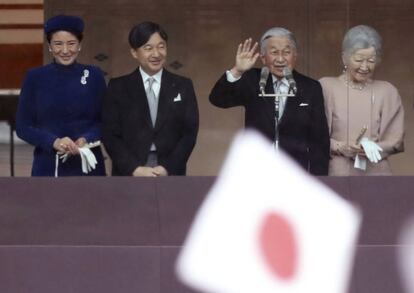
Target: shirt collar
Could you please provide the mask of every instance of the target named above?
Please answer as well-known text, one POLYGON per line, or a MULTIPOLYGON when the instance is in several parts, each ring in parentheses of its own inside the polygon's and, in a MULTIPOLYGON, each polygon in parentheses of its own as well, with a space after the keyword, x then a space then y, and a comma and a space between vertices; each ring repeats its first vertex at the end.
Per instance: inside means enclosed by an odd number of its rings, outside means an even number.
POLYGON ((277 81, 281 81, 285 86, 289 87, 289 83, 287 79, 284 77, 281 79, 279 79, 273 75, 272 76, 272 80, 274 85, 277 81))
POLYGON ((153 77, 159 85, 160 83, 161 85, 161 80, 163 69, 162 69, 155 74, 151 76, 149 75, 144 71, 143 71, 141 67, 139 67, 139 70, 141 74, 144 83, 145 85, 145 83, 149 77, 153 77))

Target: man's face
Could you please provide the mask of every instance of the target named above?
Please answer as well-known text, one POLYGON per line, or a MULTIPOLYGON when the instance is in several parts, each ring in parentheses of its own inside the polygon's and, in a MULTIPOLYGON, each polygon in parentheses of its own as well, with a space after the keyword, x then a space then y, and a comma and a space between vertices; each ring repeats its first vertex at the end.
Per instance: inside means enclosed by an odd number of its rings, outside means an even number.
POLYGON ((264 65, 267 66, 272 74, 279 78, 284 78, 283 70, 285 66, 292 70, 294 69, 296 63, 297 55, 296 48, 292 44, 289 38, 285 37, 269 37, 265 42, 265 53, 261 55, 261 59, 264 65))
POLYGON ((160 71, 163 67, 166 61, 167 53, 167 45, 165 40, 160 37, 159 33, 153 33, 147 43, 136 49, 131 49, 131 53, 134 58, 137 59, 142 69, 146 73, 151 76, 155 74, 160 71))

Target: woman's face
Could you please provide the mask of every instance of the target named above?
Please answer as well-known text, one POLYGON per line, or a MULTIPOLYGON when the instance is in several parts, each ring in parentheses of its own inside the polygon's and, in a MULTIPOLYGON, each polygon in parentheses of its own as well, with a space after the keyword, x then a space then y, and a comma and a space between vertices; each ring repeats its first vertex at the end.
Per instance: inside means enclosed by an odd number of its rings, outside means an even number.
POLYGON ((50 46, 50 50, 56 62, 63 65, 69 65, 75 62, 79 53, 81 46, 79 41, 75 35, 67 31, 58 31, 53 33, 49 46, 50 46))
POLYGON ((347 67, 348 73, 351 81, 359 83, 364 83, 371 79, 373 75, 376 65, 378 59, 376 55, 376 51, 374 47, 368 47, 370 48, 356 50, 354 53, 347 58, 344 57, 344 63, 347 67))

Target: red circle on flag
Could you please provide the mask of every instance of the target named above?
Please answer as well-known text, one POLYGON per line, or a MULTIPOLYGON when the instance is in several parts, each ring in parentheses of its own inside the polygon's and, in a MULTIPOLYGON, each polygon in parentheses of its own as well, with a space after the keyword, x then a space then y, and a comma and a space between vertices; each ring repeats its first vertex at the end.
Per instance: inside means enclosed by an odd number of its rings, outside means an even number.
POLYGON ((294 277, 297 269, 297 256, 298 258, 297 244, 292 226, 286 218, 279 214, 272 212, 265 216, 260 229, 260 247, 266 263, 277 277, 285 280, 289 280, 294 277))

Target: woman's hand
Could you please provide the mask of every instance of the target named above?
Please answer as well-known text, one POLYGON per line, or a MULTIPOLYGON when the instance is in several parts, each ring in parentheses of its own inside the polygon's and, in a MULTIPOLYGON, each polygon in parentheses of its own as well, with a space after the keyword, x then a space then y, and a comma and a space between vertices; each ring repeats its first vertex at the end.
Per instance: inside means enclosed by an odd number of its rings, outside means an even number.
POLYGON ((79 149, 80 148, 83 147, 87 142, 86 138, 82 137, 78 138, 75 142, 75 143, 79 149))
POLYGON ((335 144, 335 148, 337 152, 341 155, 345 157, 351 158, 355 158, 356 154, 363 155, 365 154, 363 149, 362 149, 361 145, 349 144, 344 143, 346 142, 336 142, 335 144))
POLYGON ((64 137, 62 138, 58 138, 54 141, 53 145, 54 149, 58 151, 59 153, 63 153, 72 155, 76 155, 79 154, 78 146, 77 146, 75 142, 74 142, 68 137, 64 137))

